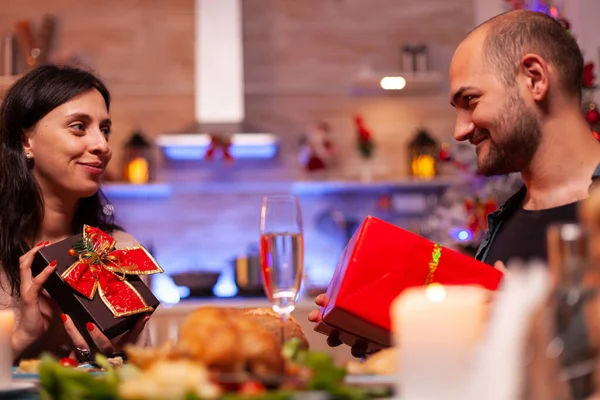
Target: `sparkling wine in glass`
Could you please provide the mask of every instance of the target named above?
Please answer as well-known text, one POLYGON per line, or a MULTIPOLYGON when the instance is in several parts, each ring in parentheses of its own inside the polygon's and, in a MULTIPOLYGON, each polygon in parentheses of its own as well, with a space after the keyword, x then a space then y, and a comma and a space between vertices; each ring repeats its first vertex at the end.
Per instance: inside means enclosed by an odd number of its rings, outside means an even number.
POLYGON ((260 231, 261 235, 260 248, 261 267, 263 274, 263 283, 266 294, 272 304, 273 310, 278 313, 281 319, 281 336, 282 346, 285 342, 285 328, 287 319, 295 307, 295 303, 300 289, 303 274, 304 252, 304 245, 301 212, 298 197, 291 195, 270 195, 264 197, 261 210, 261 218, 260 231))

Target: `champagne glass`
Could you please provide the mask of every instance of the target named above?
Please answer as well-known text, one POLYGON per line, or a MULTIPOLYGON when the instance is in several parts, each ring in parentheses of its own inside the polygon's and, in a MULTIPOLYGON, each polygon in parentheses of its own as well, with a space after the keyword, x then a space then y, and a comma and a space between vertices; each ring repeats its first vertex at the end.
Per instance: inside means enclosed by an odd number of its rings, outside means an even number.
POLYGON ((302 221, 300 205, 297 197, 292 195, 269 195, 264 197, 261 210, 260 237, 260 251, 261 267, 263 275, 263 285, 267 296, 272 304, 272 308, 281 317, 281 339, 282 347, 285 342, 285 329, 288 317, 295 308, 295 304, 302 280, 304 257, 304 247, 302 221))

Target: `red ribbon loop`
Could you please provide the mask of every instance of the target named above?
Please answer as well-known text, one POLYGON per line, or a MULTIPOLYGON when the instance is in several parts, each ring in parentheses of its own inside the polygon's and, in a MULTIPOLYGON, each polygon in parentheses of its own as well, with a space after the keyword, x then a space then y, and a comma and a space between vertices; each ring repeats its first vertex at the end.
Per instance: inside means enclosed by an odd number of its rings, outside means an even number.
POLYGON ((97 292, 105 304, 111 311, 116 318, 144 312, 152 311, 152 307, 148 306, 143 298, 127 279, 126 275, 145 275, 164 272, 142 245, 124 249, 115 249, 116 241, 109 235, 97 228, 85 225, 83 231, 83 235, 78 258, 69 268, 62 273, 61 278, 76 291, 87 298, 92 300, 97 292))

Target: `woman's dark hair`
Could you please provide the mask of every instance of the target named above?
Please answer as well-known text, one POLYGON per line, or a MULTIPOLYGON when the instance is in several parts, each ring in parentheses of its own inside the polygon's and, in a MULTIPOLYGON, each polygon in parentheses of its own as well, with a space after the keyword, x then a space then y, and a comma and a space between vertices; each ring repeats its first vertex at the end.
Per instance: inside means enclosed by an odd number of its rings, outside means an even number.
MULTIPOLYGON (((110 95, 106 87, 99 79, 89 72, 76 68, 52 65, 45 65, 33 69, 16 81, 8 91, 0 107, 0 262, 7 275, 12 296, 19 296, 20 275, 19 268, 19 258, 33 246, 33 242, 41 226, 44 216, 44 199, 24 153, 23 145, 24 131, 33 127, 46 115, 54 109, 79 95, 94 89, 102 94, 108 110, 110 105, 110 95)), ((72 223, 71 229, 73 234, 81 232, 84 224, 95 226, 108 232, 121 228, 114 224, 112 214, 102 211, 107 200, 99 190, 94 196, 80 199, 72 223)))

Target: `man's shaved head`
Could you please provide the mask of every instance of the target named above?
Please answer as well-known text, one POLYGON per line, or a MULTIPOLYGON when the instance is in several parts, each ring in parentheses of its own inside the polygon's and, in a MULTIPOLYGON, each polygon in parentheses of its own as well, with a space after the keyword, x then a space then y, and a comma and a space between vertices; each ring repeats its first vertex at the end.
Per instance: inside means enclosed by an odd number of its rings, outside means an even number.
POLYGON ((467 37, 476 34, 484 32, 485 36, 483 48, 485 61, 498 72, 498 76, 506 85, 511 87, 515 85, 515 80, 521 59, 525 54, 532 53, 536 54, 542 58, 556 70, 559 83, 564 94, 581 99, 581 82, 583 74, 583 58, 580 48, 571 34, 557 21, 551 17, 538 12, 518 10, 505 13, 490 19, 474 29, 467 37))

